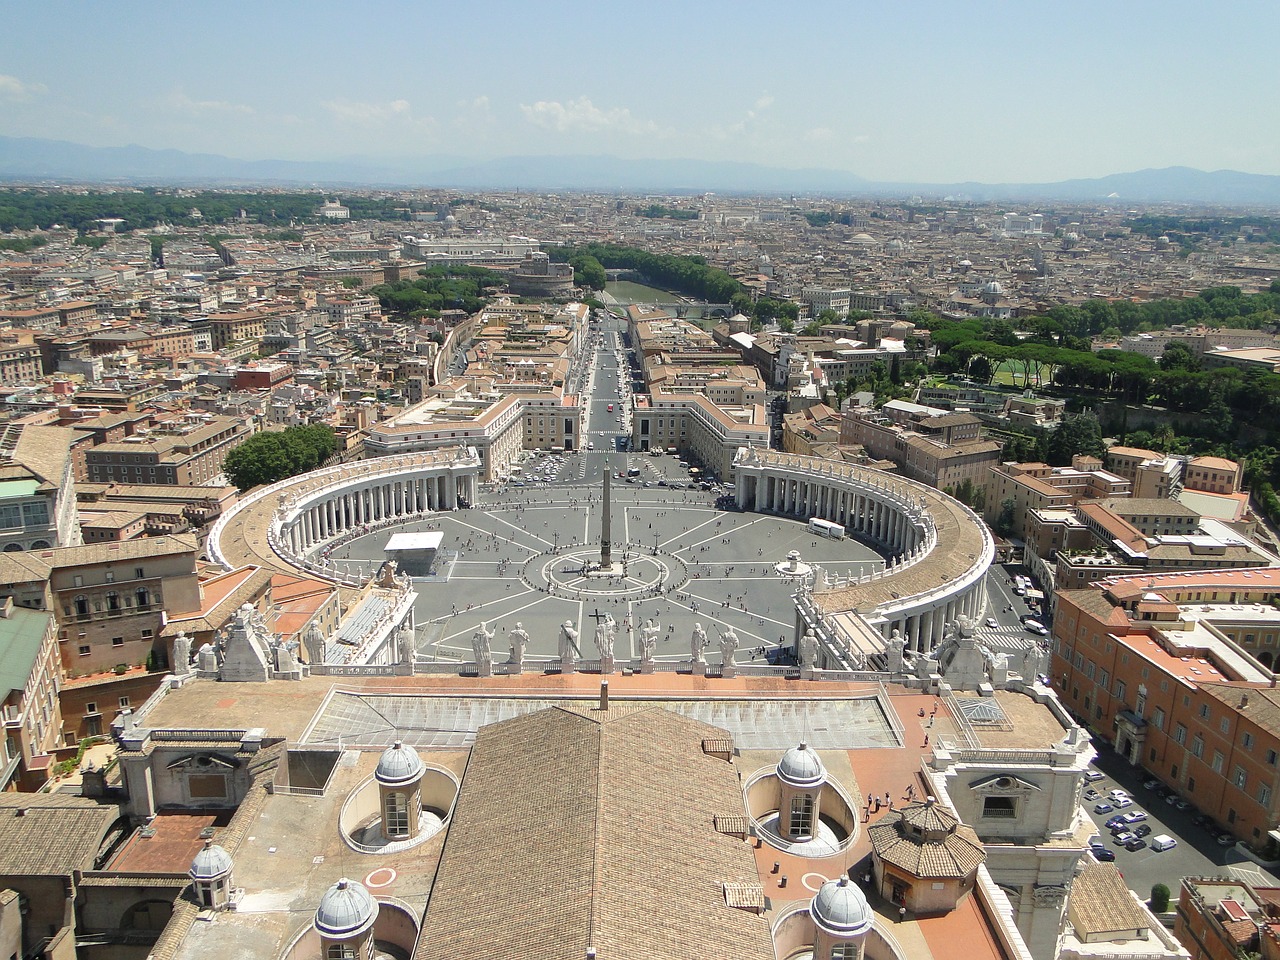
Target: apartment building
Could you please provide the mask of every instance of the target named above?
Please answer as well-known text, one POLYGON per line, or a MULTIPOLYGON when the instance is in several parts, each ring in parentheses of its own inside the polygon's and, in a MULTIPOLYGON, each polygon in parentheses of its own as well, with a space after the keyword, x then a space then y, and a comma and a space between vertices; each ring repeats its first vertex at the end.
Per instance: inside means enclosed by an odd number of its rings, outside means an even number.
POLYGON ((117 483, 191 485, 203 484, 220 476, 224 457, 252 435, 251 425, 242 420, 230 417, 211 417, 177 425, 143 430, 119 442, 101 444, 84 452, 89 481, 96 483, 117 483))
POLYGON ((900 405, 896 408, 887 403, 880 411, 856 407, 844 413, 839 439, 842 445, 861 445, 870 458, 892 461, 903 475, 941 489, 956 488, 967 479, 974 489, 986 489, 989 485, 991 467, 999 462, 1002 446, 998 441, 981 439, 980 421, 971 414, 938 411, 939 415, 921 415, 900 405))
POLYGON ((0 792, 16 786, 28 790, 35 790, 46 780, 52 752, 59 744, 62 722, 59 700, 60 674, 55 620, 51 612, 30 609, 15 605, 11 595, 0 600, 0 721, 3 725, 3 738, 0 742, 0 792))
POLYGON ((1183 460, 1146 449, 1116 445, 1107 449, 1105 457, 1108 468, 1114 473, 1130 481, 1132 488, 1132 496, 1139 498, 1168 498, 1176 495, 1182 488, 1183 460))
POLYGON ((1053 634, 1052 681, 1064 703, 1130 763, 1154 774, 1230 833, 1270 859, 1280 852, 1280 699, 1270 667, 1275 661, 1280 620, 1273 602, 1280 597, 1280 574, 1265 570, 1210 570, 1157 575, 1112 576, 1083 589, 1058 590, 1053 634))
POLYGON ((995 523, 1006 500, 1014 500, 1012 536, 1027 540, 1031 511, 1062 510, 1084 500, 1125 497, 1132 490, 1130 481, 1102 469, 1094 458, 1076 456, 1071 467, 1053 467, 1041 462, 1014 463, 1010 462, 991 465, 985 518, 990 525, 995 523))
POLYGON ((12 552, 80 544, 80 534, 74 489, 76 459, 73 449, 79 436, 73 429, 11 423, 0 429, 0 550, 12 552))
POLYGON ((1243 463, 1219 457, 1196 457, 1188 461, 1183 474, 1182 485, 1184 489, 1209 493, 1232 494, 1239 492, 1243 477, 1243 463))

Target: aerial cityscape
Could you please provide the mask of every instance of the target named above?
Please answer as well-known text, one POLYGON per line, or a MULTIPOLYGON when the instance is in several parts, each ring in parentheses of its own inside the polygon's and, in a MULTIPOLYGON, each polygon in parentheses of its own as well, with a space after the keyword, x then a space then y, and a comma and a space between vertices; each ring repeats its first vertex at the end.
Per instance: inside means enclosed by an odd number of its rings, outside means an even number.
POLYGON ((0 49, 0 957, 48 960, 435 960, 500 957, 560 960, 1280 960, 1280 171, 1271 7, 1083 3, 1072 8, 736 4, 479 8, 318 3, 201 10, 161 6, 12 8, 0 49))

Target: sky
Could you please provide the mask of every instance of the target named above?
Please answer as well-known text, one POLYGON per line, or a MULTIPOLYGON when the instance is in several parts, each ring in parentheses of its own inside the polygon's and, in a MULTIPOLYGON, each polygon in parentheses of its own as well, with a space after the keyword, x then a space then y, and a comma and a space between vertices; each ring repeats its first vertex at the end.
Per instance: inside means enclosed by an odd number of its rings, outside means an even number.
POLYGON ((518 3, 466 0, 181 3, 0 0, 0 135, 57 139, 98 146, 142 145, 249 159, 314 160, 575 154, 747 161, 771 166, 837 169, 873 180, 908 182, 1045 182, 1174 165, 1280 175, 1280 4, 1273 0, 1006 2, 917 0, 774 3, 658 0, 518 3))

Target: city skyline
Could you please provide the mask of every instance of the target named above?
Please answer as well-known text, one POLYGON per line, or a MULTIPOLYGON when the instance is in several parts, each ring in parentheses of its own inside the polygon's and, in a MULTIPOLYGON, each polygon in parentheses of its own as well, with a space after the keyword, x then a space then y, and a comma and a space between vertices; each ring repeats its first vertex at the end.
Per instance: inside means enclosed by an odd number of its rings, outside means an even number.
POLYGON ((248 159, 325 160, 448 157, 482 160, 515 155, 608 155, 634 159, 687 159, 840 170, 872 180, 934 182, 1040 182, 1167 166, 1274 174, 1280 127, 1277 106, 1255 94, 1267 89, 1266 24, 1276 20, 1274 8, 1251 2, 1213 10, 1194 4, 1086 4, 1065 8, 1029 8, 807 4, 781 18, 762 4, 650 4, 635 10, 603 10, 576 3, 493 9, 431 8, 389 3, 360 8, 368 28, 358 28, 348 7, 321 2, 305 7, 231 5, 216 20, 181 9, 141 3, 120 9, 77 8, 76 30, 69 33, 59 5, 14 7, 0 49, 0 133, 105 146, 139 145, 248 159))

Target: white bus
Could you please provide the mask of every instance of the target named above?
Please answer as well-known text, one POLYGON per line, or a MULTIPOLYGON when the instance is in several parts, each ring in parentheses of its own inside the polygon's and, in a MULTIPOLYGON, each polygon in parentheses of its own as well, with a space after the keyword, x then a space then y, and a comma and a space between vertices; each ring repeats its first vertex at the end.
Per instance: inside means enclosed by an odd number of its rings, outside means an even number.
POLYGON ((843 539, 846 535, 846 531, 844 526, 824 519, 815 517, 810 519, 808 523, 808 527, 810 531, 832 539, 843 539))

